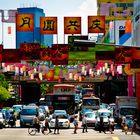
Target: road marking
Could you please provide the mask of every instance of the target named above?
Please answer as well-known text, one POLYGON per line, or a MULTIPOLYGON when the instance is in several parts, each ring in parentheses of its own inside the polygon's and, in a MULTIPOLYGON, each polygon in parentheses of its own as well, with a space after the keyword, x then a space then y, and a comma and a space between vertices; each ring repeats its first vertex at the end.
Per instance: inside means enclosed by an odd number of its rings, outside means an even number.
POLYGON ((121 140, 117 137, 112 137, 112 140, 121 140))

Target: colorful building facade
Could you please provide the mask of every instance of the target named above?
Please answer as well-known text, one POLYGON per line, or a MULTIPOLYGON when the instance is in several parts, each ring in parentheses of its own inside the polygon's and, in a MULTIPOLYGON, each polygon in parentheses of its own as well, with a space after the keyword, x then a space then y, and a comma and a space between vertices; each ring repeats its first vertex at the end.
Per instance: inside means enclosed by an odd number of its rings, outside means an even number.
POLYGON ((120 33, 124 32, 125 30, 125 26, 124 22, 127 20, 132 20, 133 12, 133 6, 134 0, 97 0, 98 10, 97 14, 101 16, 105 16, 106 24, 106 32, 104 36, 101 41, 102 42, 109 43, 113 43, 117 45, 127 45, 127 46, 131 45, 132 40, 132 35, 128 34, 123 36, 123 37, 120 42, 120 38, 117 38, 119 37, 114 34, 116 34, 115 31, 117 28, 121 28, 120 33), (115 22, 117 21, 117 22, 121 21, 121 20, 125 21, 121 23, 124 23, 118 27, 115 27, 119 25, 115 22), (110 28, 109 26, 110 22, 114 22, 112 28, 111 26, 112 31, 110 33, 110 28), (115 38, 114 39, 110 39, 110 37, 111 35, 111 38, 115 38), (121 26, 122 28, 123 26, 123 32, 122 30, 121 26))
POLYGON ((43 45, 50 46, 51 46, 52 43, 53 45, 53 35, 43 34, 44 35, 40 34, 40 17, 45 17, 45 13, 44 13, 43 9, 42 9, 35 7, 28 7, 26 8, 18 8, 17 11, 18 11, 17 14, 33 14, 34 18, 34 27, 33 32, 16 31, 16 48, 20 48, 20 43, 26 42, 30 43, 34 42, 38 42, 43 45))

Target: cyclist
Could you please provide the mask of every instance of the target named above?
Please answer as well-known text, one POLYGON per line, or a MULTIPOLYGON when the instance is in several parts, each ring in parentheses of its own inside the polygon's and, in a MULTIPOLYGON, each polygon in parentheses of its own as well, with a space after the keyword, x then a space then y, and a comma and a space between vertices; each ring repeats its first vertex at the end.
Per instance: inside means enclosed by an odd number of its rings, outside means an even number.
POLYGON ((33 123, 34 129, 35 127, 38 131, 39 134, 40 130, 40 122, 38 114, 33 118, 33 123))

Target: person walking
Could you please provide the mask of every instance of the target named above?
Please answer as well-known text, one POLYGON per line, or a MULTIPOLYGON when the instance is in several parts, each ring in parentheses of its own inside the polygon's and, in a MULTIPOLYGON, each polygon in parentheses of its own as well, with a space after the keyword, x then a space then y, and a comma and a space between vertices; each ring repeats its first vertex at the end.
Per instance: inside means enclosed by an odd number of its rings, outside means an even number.
MULTIPOLYGON (((44 131, 47 129, 49 130, 49 134, 50 133, 52 132, 49 126, 49 122, 50 120, 47 116, 45 119, 45 126, 43 130, 44 131)), ((44 132, 43 132, 43 133, 44 133, 44 132)))
POLYGON ((133 135, 133 132, 136 132, 138 127, 137 121, 136 117, 133 121, 133 127, 132 125, 131 135, 133 135))
POLYGON ((55 125, 54 134, 56 134, 56 130, 58 135, 59 133, 59 120, 57 115, 55 118, 55 125))
POLYGON ((82 122, 83 130, 82 128, 82 133, 88 132, 87 129, 87 118, 85 117, 87 117, 86 113, 83 117, 82 122))
POLYGON ((124 115, 122 118, 121 126, 122 128, 122 132, 124 132, 124 127, 126 127, 126 122, 127 124, 126 120, 126 116, 124 115))
POLYGON ((102 130, 106 135, 104 124, 104 122, 103 113, 101 113, 100 117, 99 128, 99 132, 100 134, 102 130))
POLYGON ((78 119, 77 114, 74 118, 73 125, 74 123, 74 134, 77 134, 78 124, 78 119))
POLYGON ((112 121, 111 120, 110 116, 108 116, 108 129, 111 133, 112 135, 114 130, 114 125, 112 121))

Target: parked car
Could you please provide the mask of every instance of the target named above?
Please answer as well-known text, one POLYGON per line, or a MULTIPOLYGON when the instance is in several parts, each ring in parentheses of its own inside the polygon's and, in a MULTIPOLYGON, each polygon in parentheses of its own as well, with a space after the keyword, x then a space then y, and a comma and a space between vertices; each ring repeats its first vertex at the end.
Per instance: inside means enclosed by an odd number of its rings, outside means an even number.
POLYGON ((99 109, 96 114, 96 118, 95 129, 98 130, 99 129, 100 119, 101 114, 103 118, 104 126, 106 128, 108 128, 108 116, 110 116, 110 119, 112 123, 114 123, 114 119, 113 114, 110 110, 106 109, 99 109))
POLYGON ((6 120, 4 115, 1 111, 0 114, 0 128, 2 128, 6 126, 6 120))
POLYGON ((85 113, 87 121, 87 126, 92 127, 94 127, 96 122, 96 112, 89 112, 85 113))
POLYGON ((17 119, 19 119, 21 110, 22 110, 23 106, 24 105, 17 104, 19 105, 13 105, 12 108, 14 111, 14 113, 17 119))
POLYGON ((90 112, 94 112, 92 111, 94 110, 85 108, 81 110, 79 114, 79 121, 82 121, 82 118, 85 113, 90 112))
POLYGON ((59 122, 59 127, 62 128, 70 128, 70 125, 69 116, 66 112, 65 110, 55 110, 53 115, 52 116, 51 120, 50 121, 50 127, 53 128, 55 127, 55 117, 58 116, 59 122))
POLYGON ((32 125, 33 119, 37 114, 38 116, 38 107, 36 106, 24 106, 22 110, 21 109, 20 118, 20 127, 27 126, 28 126, 32 125))

